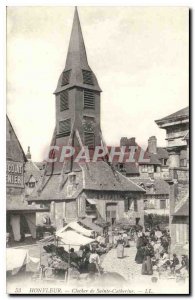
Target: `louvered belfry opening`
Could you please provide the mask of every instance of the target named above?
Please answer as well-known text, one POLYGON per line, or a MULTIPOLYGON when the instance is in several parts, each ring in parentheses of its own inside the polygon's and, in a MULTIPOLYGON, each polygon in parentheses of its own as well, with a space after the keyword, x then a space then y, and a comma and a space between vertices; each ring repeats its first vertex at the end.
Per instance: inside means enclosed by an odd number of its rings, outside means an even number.
POLYGON ((95 95, 93 91, 84 90, 84 108, 93 109, 95 109, 95 95))
POLYGON ((94 150, 95 144, 95 138, 94 133, 88 132, 84 132, 84 145, 90 147, 88 148, 93 148, 94 150))
POLYGON ((91 71, 83 70, 82 69, 83 79, 83 83, 85 84, 94 85, 93 79, 93 75, 91 71))
POLYGON ((64 90, 66 91, 62 91, 60 94, 60 111, 63 111, 68 109, 69 107, 69 94, 68 90, 64 90))
POLYGON ((59 122, 59 133, 64 135, 67 136, 65 135, 70 135, 71 129, 71 119, 65 119, 67 120, 63 120, 59 122))
POLYGON ((61 85, 63 86, 69 84, 70 78, 71 70, 66 70, 68 71, 64 71, 62 75, 62 81, 61 85))

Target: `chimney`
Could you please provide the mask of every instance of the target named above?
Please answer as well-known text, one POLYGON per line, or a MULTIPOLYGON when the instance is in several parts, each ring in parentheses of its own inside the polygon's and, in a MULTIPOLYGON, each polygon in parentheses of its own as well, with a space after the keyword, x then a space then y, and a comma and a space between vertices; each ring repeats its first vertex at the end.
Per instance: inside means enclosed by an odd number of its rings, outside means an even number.
POLYGON ((28 160, 32 160, 31 159, 30 146, 28 146, 27 155, 26 153, 26 157, 28 160))
POLYGON ((136 143, 136 139, 137 138, 133 137, 129 139, 129 145, 130 145, 134 146, 136 143))
POLYGON ((128 139, 126 138, 128 137, 122 137, 120 140, 120 146, 127 146, 128 139))
POLYGON ((157 140, 156 136, 151 136, 148 140, 148 152, 151 153, 156 154, 157 152, 157 140))
POLYGON ((128 146, 135 145, 136 144, 135 139, 135 137, 129 138, 129 139, 126 137, 122 137, 120 140, 120 146, 128 146))

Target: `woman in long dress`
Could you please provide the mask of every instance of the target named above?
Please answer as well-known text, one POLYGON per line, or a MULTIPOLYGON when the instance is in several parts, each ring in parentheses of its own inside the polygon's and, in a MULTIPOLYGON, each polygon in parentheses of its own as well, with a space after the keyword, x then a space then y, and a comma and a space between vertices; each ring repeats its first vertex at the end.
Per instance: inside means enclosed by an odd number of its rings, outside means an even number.
POLYGON ((100 258, 98 254, 97 254, 95 249, 92 249, 89 259, 89 263, 88 267, 89 277, 90 279, 94 279, 95 278, 95 274, 100 271, 99 268, 100 262, 100 258))
POLYGON ((124 256, 124 240, 121 235, 120 235, 117 241, 117 258, 123 258, 124 256))
POLYGON ((135 255, 135 260, 137 264, 142 264, 144 257, 144 250, 145 242, 143 238, 143 236, 139 236, 137 240, 136 246, 137 250, 136 257, 135 255))
POLYGON ((144 255, 144 259, 142 265, 142 275, 152 275, 153 273, 152 263, 151 258, 152 257, 154 256, 154 250, 151 244, 148 243, 146 247, 145 246, 144 255))

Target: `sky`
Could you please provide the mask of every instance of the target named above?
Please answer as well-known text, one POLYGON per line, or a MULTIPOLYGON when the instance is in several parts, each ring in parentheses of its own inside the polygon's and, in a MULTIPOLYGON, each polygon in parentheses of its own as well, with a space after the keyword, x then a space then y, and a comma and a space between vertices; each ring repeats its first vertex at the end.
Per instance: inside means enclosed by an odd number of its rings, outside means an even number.
MULTIPOLYGON (((153 135, 157 136, 158 146, 166 146, 165 131, 159 128, 154 121, 188 106, 189 91, 188 38, 188 9, 183 7, 87 7, 81 6, 78 10, 87 53, 89 65, 96 75, 100 86, 103 91, 101 95, 101 125, 104 138, 108 145, 119 145, 120 137, 136 137, 137 143, 146 148, 148 138, 153 135)), ((7 113, 23 148, 26 153, 28 145, 31 147, 32 160, 37 161, 43 160, 46 150, 50 143, 55 125, 55 98, 53 94, 59 77, 64 68, 65 64, 73 18, 74 7, 40 7, 19 7, 8 6, 7 11, 7 113)))

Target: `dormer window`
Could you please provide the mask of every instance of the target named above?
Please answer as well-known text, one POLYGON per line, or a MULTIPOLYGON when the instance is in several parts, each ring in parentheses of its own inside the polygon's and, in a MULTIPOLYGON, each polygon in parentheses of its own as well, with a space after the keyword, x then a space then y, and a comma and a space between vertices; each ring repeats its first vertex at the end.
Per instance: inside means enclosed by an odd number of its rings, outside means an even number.
POLYGON ((83 70, 82 69, 83 81, 84 84, 94 85, 93 79, 93 75, 91 71, 83 70))
POLYGON ((72 70, 66 70, 68 71, 64 71, 62 75, 62 80, 61 85, 63 86, 69 84, 70 77, 71 71, 72 70))
POLYGON ((29 182, 29 188, 34 188, 35 186, 35 182, 29 182))

